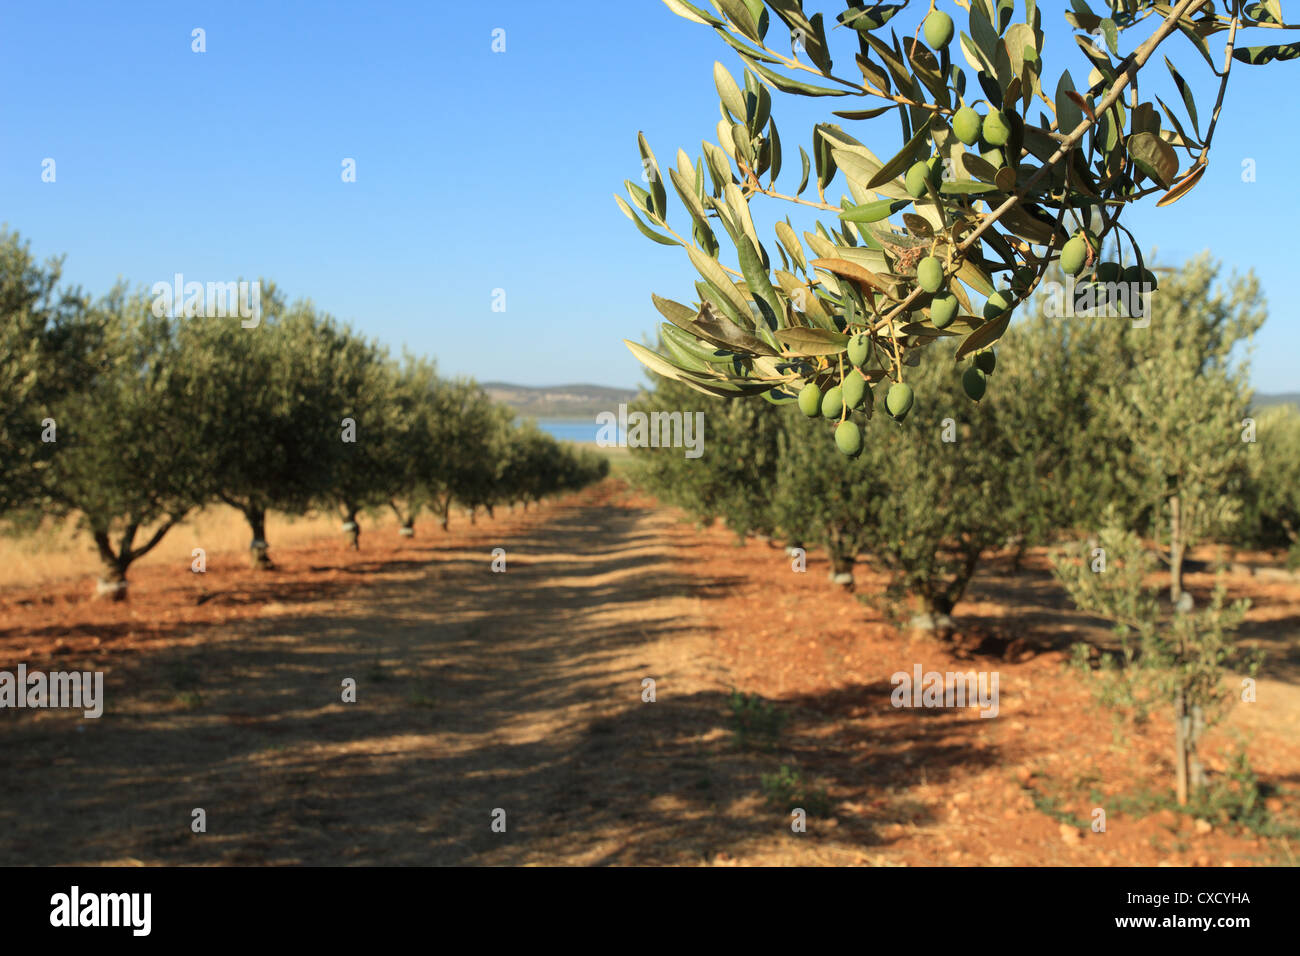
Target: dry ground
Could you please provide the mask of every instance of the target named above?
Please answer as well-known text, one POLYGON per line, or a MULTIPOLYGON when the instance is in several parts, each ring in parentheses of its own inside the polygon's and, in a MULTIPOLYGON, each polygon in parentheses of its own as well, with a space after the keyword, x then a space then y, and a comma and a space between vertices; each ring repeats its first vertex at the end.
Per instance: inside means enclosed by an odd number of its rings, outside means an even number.
MULTIPOLYGON (((107 709, 98 721, 59 711, 0 711, 0 864, 1086 864, 1090 865, 1294 863, 1300 844, 1132 805, 1169 784, 1168 722, 1117 729, 1055 647, 1104 632, 1068 610, 1037 555, 1021 576, 993 561, 958 611, 966 626, 958 644, 907 643, 875 613, 829 583, 817 556, 797 575, 781 551, 756 542, 737 549, 723 530, 699 531, 613 480, 550 505, 440 532, 430 522, 410 541, 386 527, 366 532, 359 555, 345 550, 335 534, 307 542, 270 537, 280 570, 260 576, 243 569, 243 553, 211 550, 207 575, 190 573, 187 543, 133 571, 133 600, 122 606, 85 600, 85 579, 0 590, 0 667, 106 670, 107 709), (1000 716, 981 720, 974 711, 893 709, 889 676, 918 662, 928 670, 998 670, 1000 716), (731 688, 760 695, 789 717, 780 734, 738 745, 728 704, 731 688), (813 808, 806 834, 792 834, 785 810, 767 805, 763 777, 786 766, 807 783, 797 802, 813 808), (1108 809, 1105 834, 1081 827, 1096 805, 1108 809), (207 833, 190 832, 191 810, 206 810, 207 833), (491 550, 505 548, 508 571, 491 572, 491 550), (357 680, 357 703, 340 701, 344 678, 357 680), (657 701, 642 702, 642 679, 655 679, 657 701), (506 811, 506 833, 490 829, 496 808, 506 811)), ((1245 634, 1275 652, 1255 704, 1242 704, 1208 746, 1211 767, 1222 767, 1217 749, 1242 732, 1275 814, 1295 822, 1300 779, 1300 677, 1297 660, 1300 588, 1237 575, 1233 589, 1257 600, 1245 634)), ((880 583, 860 569, 860 591, 880 583)))

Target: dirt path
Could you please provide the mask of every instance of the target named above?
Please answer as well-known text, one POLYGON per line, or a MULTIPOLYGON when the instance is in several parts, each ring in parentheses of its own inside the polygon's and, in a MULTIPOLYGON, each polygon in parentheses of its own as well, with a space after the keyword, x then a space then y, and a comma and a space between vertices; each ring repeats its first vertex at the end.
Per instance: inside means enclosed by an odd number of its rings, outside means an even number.
POLYGON ((607 486, 532 516, 528 527, 506 529, 498 541, 480 524, 476 550, 432 550, 429 561, 382 562, 366 587, 339 600, 264 605, 260 616, 132 657, 108 673, 105 717, 89 722, 65 712, 8 711, 1 715, 6 769, 0 801, 0 863, 364 863, 409 864, 612 862, 667 849, 656 824, 627 828, 633 818, 658 817, 675 784, 695 786, 704 769, 678 766, 671 728, 701 662, 688 649, 701 639, 661 530, 670 520, 645 508, 620 506, 607 486), (640 701, 645 676, 678 701, 673 707, 640 701), (491 572, 491 547, 505 547, 506 573, 491 572), (342 680, 357 681, 357 703, 341 702, 342 680), (193 808, 206 810, 207 833, 191 832, 193 808), (490 829, 495 808, 506 810, 506 832, 490 829))

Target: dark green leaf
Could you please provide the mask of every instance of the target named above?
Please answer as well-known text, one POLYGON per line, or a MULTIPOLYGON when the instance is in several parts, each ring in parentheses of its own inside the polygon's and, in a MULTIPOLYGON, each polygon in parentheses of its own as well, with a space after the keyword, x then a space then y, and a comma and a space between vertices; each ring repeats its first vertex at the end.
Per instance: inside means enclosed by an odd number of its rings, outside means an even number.
POLYGON ((837 18, 841 24, 861 32, 869 32, 878 30, 907 4, 874 4, 868 8, 851 8, 839 14, 837 18))
POLYGON ((1164 61, 1178 88, 1186 107, 1198 140, 1200 139, 1199 126, 1194 96, 1190 88, 1169 59, 1165 56, 1164 61))
POLYGON ((877 90, 887 93, 892 89, 887 72, 872 62, 863 55, 856 55, 856 61, 866 81, 877 90))
POLYGON ((1061 133, 1067 134, 1075 129, 1083 121, 1083 113, 1081 108, 1068 94, 1076 91, 1068 70, 1061 75, 1056 89, 1055 101, 1058 129, 1061 133))
POLYGON ((825 136, 821 135, 821 126, 814 127, 814 145, 817 174, 817 179, 819 191, 823 191, 833 178, 837 168, 835 161, 832 155, 832 146, 825 136))
POLYGON ((769 189, 773 186, 779 174, 782 163, 782 156, 780 140, 776 125, 774 120, 769 120, 769 137, 771 144, 771 159, 769 189))
POLYGON ((959 360, 969 354, 994 344, 1005 332, 1013 314, 1009 308, 1001 316, 986 322, 977 328, 962 341, 955 354, 955 359, 959 360))
POLYGON ((1281 61, 1294 59, 1300 56, 1300 43, 1249 47, 1234 49, 1233 58, 1239 61, 1255 65, 1266 64, 1275 60, 1281 61))
POLYGON ((874 175, 867 184, 867 188, 875 189, 894 179, 906 171, 919 157, 919 152, 926 143, 930 130, 928 122, 917 130, 905 146, 874 175))
POLYGON ((778 64, 782 61, 777 58, 741 41, 724 28, 715 28, 715 34, 729 46, 743 55, 769 64, 778 64))
POLYGON ((1130 137, 1127 142, 1127 150, 1142 171, 1166 189, 1170 188, 1178 172, 1178 159, 1173 147, 1157 136, 1151 133, 1143 132, 1130 137))
POLYGON ((1213 72, 1217 75, 1219 74, 1205 40, 1186 24, 1183 20, 1179 20, 1176 25, 1179 30, 1189 39, 1201 54, 1213 72))
POLYGON ((832 64, 821 12, 811 16, 810 24, 812 28, 812 32, 804 36, 805 49, 810 59, 822 73, 828 75, 832 70, 832 64))
POLYGON ((839 218, 845 222, 862 223, 872 223, 884 219, 905 208, 911 204, 910 200, 881 200, 852 206, 840 213, 839 218))
POLYGON ((761 43, 761 37, 756 20, 747 6, 742 0, 714 0, 727 17, 745 37, 757 43, 761 43))
POLYGON ((865 110, 843 111, 832 111, 832 115, 849 120, 868 120, 880 115, 891 110, 901 108, 901 104, 865 110))
POLYGON ((762 257, 747 235, 740 235, 737 244, 739 261, 748 287, 768 322, 769 328, 776 328, 783 313, 781 304, 773 289, 767 269, 763 265, 762 257))
MULTIPOLYGON (((999 34, 979 4, 971 4, 969 22, 971 33, 971 37, 979 52, 981 60, 990 65, 994 64, 999 38, 999 34)), ((991 68, 988 73, 996 73, 991 68)))

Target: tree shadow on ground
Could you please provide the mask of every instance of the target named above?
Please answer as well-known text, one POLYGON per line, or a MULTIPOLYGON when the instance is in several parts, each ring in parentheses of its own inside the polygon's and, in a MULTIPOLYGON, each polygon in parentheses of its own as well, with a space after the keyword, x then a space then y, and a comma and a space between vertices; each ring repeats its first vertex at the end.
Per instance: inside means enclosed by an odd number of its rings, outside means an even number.
MULTIPOLYGON (((672 692, 678 673, 650 673, 655 649, 690 627, 674 603, 723 592, 732 581, 684 575, 645 525, 647 509, 574 507, 507 542, 508 571, 496 574, 467 544, 421 561, 399 558, 392 577, 376 573, 358 601, 321 605, 268 579, 265 595, 279 606, 262 618, 204 630, 204 641, 132 654, 107 674, 105 716, 93 721, 65 711, 0 713, 7 767, 0 803, 0 865, 128 862, 249 864, 690 863, 790 832, 788 810, 762 779, 788 765, 806 777, 808 797, 826 791, 825 812, 839 815, 836 839, 861 846, 881 846, 880 823, 929 821, 928 813, 906 797, 919 769, 937 781, 959 765, 997 761, 995 749, 971 750, 978 721, 949 712, 914 721, 890 706, 887 682, 774 702, 794 719, 768 749, 738 747, 725 691, 672 692), (644 677, 660 682, 657 701, 642 701, 644 677), (824 732, 846 716, 855 718, 833 741, 824 732), (206 815, 206 833, 190 828, 198 809, 206 815), (496 810, 505 811, 505 833, 491 828, 496 810), (342 700, 347 681, 355 681, 355 704, 342 700), (609 544, 590 552, 592 538, 609 544)), ((821 840, 813 813, 808 836, 821 840)))

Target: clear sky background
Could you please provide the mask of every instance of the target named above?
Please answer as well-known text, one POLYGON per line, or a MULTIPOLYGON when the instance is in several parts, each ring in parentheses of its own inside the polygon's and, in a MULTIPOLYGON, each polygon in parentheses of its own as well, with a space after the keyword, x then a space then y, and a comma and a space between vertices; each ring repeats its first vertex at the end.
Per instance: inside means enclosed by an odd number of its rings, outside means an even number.
MULTIPOLYGON (((711 72, 716 59, 739 75, 743 64, 708 28, 677 18, 658 0, 360 3, 71 3, 5 4, 0 23, 0 220, 19 231, 39 257, 66 254, 65 279, 101 294, 120 276, 145 287, 180 272, 191 282, 266 277, 391 346, 437 356, 442 372, 535 385, 581 382, 634 387, 643 379, 621 340, 651 336, 659 320, 650 293, 691 301, 695 274, 683 252, 645 240, 613 204, 625 178, 639 180, 636 132, 643 129, 663 166, 682 146, 694 160, 720 118, 711 72), (191 30, 205 29, 207 52, 191 52, 191 30), (356 159, 357 182, 341 182, 343 159, 356 159), (40 181, 45 157, 57 161, 57 182, 40 181), (491 52, 494 28, 506 30, 506 53, 491 52), (506 312, 490 310, 496 288, 506 290, 506 312)), ((1228 271, 1254 268, 1269 300, 1270 318, 1256 341, 1252 379, 1260 392, 1299 391, 1295 242, 1298 61, 1259 67, 1235 64, 1207 175, 1189 196, 1161 210, 1150 200, 1130 210, 1129 228, 1168 265, 1210 248, 1228 271), (1242 182, 1244 159, 1256 161, 1256 182, 1242 182)), ((781 182, 792 192, 799 176, 798 144, 809 148, 812 125, 835 109, 861 108, 852 97, 808 101, 776 94, 774 109, 786 156, 781 182)), ((1064 67, 1082 82, 1089 70, 1061 18, 1065 0, 1039 0, 1050 41, 1045 61, 1051 82, 1064 67)), ((1215 97, 1209 68, 1184 39, 1175 36, 1166 46, 1198 93, 1203 131, 1215 97)), ((893 115, 844 126, 884 158, 898 150, 899 126, 893 115)), ((830 37, 838 74, 855 76, 853 37, 839 28, 830 37)), ((761 236, 792 207, 762 199, 753 205, 761 236)), ((1151 83, 1172 106, 1168 77, 1156 62, 1151 83)), ((668 200, 679 225, 685 218, 671 188, 668 200)), ((940 0, 962 27, 966 12, 940 0)), ((1280 42, 1274 30, 1248 43, 1280 42)), ((1210 43, 1217 60, 1224 49, 1221 34, 1210 43)), ((806 0, 808 10, 842 8, 806 0)))

